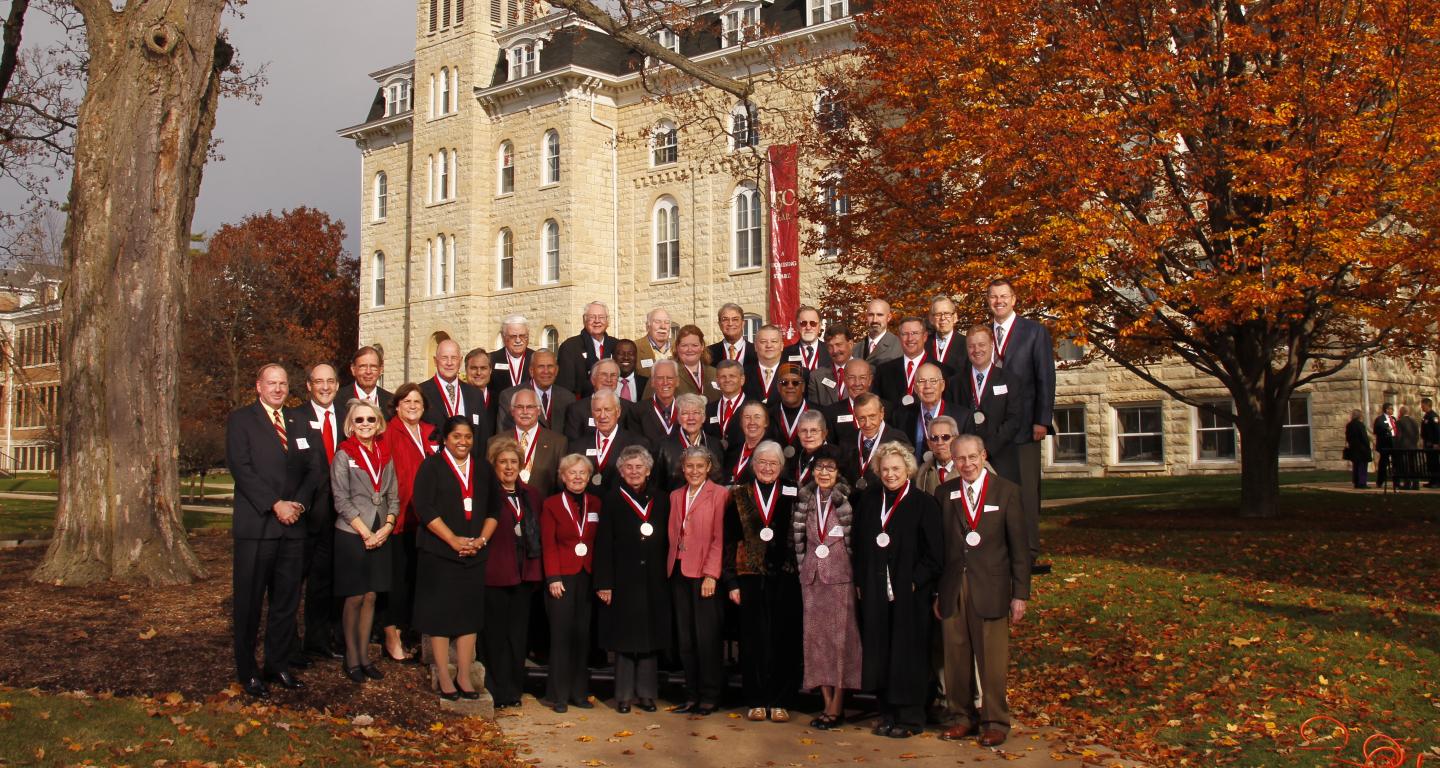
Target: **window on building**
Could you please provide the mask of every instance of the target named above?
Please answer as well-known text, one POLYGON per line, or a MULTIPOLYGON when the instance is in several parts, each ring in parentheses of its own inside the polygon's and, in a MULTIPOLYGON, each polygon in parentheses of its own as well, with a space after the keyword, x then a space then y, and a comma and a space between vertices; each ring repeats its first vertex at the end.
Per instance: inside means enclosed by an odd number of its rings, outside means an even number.
POLYGON ((654 279, 658 280, 671 279, 679 276, 679 237, 680 227, 678 206, 672 198, 663 197, 656 202, 653 213, 653 235, 655 259, 654 266, 654 279))
POLYGON ((431 34, 437 31, 439 26, 439 0, 429 0, 428 30, 431 34))
POLYGON ((814 25, 842 18, 848 15, 848 0, 809 0, 810 17, 810 24, 814 25))
POLYGON ((442 0, 442 5, 441 28, 449 28, 451 25, 451 12, 452 0, 442 0))
POLYGON ((514 288, 514 245, 512 232, 507 228, 501 230, 497 238, 496 250, 497 264, 497 287, 502 290, 514 288))
POLYGON ((1083 464, 1087 461, 1085 419, 1085 410, 1083 405, 1057 407, 1052 414, 1057 438, 1053 444, 1052 464, 1083 464))
POLYGON ((465 0, 454 0, 455 4, 455 13, 454 18, 456 26, 462 24, 464 21, 465 0))
POLYGON ((409 111, 411 107, 411 87, 408 80, 401 80, 389 84, 385 90, 386 110, 386 117, 403 113, 409 111))
POLYGON ((655 128, 652 133, 652 166, 659 166, 676 163, 678 159, 678 131, 674 123, 668 120, 662 120, 655 128))
POLYGON ((449 68, 442 68, 439 73, 439 104, 438 115, 448 115, 451 111, 451 77, 449 68))
POLYGON ((843 129, 847 123, 848 117, 843 104, 837 95, 827 90, 821 92, 817 98, 816 105, 816 119, 818 127, 826 133, 834 133, 843 129))
POLYGON ((454 292, 456 279, 457 253, 455 236, 441 234, 427 242, 427 257, 429 273, 428 283, 430 295, 446 295, 454 292))
POLYGON ((677 54, 681 52, 681 43, 679 34, 675 31, 667 27, 663 27, 655 32, 654 38, 661 46, 677 54))
POLYGON ((827 220, 818 224, 821 245, 818 254, 821 259, 832 259, 838 257, 841 251, 839 247, 828 240, 829 231, 827 224, 838 220, 849 213, 849 202, 848 195, 844 194, 838 174, 831 173, 821 181, 820 192, 820 200, 828 212, 827 220))
POLYGON ((554 351, 558 349, 559 341, 559 337, 558 330, 553 326, 547 326, 542 330, 541 339, 542 348, 548 349, 554 351))
POLYGON ((745 314, 743 317, 743 328, 742 335, 748 342, 753 343, 756 335, 763 324, 763 320, 759 315, 751 314, 745 314))
POLYGON ((435 201, 444 201, 450 199, 450 157, 448 149, 441 149, 438 154, 436 165, 436 190, 434 196, 435 201))
POLYGON ((514 81, 540 72, 540 52, 543 46, 543 41, 536 40, 523 43, 512 47, 509 52, 510 69, 509 80, 514 81))
POLYGON ((731 113, 731 128, 730 133, 732 149, 757 146, 760 140, 760 128, 757 110, 754 105, 747 102, 735 106, 731 113))
POLYGON ((372 306, 380 307, 385 305, 385 257, 383 252, 377 250, 372 257, 372 306))
POLYGON ((388 178, 385 171, 377 172, 374 178, 373 203, 373 218, 378 221, 387 218, 388 204, 388 178))
POLYGON ((542 250, 541 283, 554 283, 560 280, 560 233, 558 224, 555 220, 551 219, 545 222, 542 228, 542 250))
POLYGON ((737 46, 745 42, 758 38, 760 34, 760 9, 758 5, 751 5, 733 9, 725 13, 722 17, 722 27, 721 48, 727 48, 737 46))
POLYGON ((1116 407, 1118 460, 1123 463, 1152 463, 1163 461, 1162 407, 1158 404, 1146 404, 1116 407))
POLYGON ((1215 413, 1203 408, 1196 408, 1196 458, 1202 461, 1233 461, 1236 457, 1236 431, 1233 421, 1233 404, 1229 401, 1216 401, 1207 404, 1220 413, 1215 413))
POLYGON ((1312 457, 1309 398, 1303 395, 1290 398, 1287 404, 1285 419, 1280 436, 1279 456, 1283 458, 1308 458, 1312 457))
POLYGON ((560 139, 557 131, 551 129, 545 133, 543 141, 544 148, 542 174, 543 184, 551 184, 558 183, 560 179, 560 139))
POLYGON ((732 261, 732 269, 739 270, 761 267, 763 261, 761 203, 758 188, 748 183, 740 186, 736 191, 732 201, 733 214, 732 261))
POLYGON ((501 143, 497 155, 497 162, 498 194, 506 194, 513 193, 515 182, 514 151, 512 142, 506 140, 501 143))

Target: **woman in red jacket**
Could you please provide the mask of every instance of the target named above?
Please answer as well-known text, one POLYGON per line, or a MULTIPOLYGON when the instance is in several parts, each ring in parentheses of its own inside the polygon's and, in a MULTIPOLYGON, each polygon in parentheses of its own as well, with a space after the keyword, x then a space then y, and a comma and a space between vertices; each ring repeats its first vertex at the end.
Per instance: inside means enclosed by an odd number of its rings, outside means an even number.
POLYGON ((599 520, 600 500, 587 492, 592 471, 591 462, 581 454, 569 454, 560 459, 557 472, 565 489, 544 501, 540 520, 544 575, 548 591, 545 606, 550 625, 550 649, 547 697, 556 713, 565 713, 570 703, 585 710, 594 707, 589 701, 589 676, 588 661, 593 593, 591 585, 591 573, 595 533, 599 520))
POLYGON ((423 460, 439 448, 432 440, 433 426, 421 420, 426 408, 426 401, 417 384, 407 382, 398 388, 394 396, 396 414, 380 437, 385 441, 394 465, 398 490, 398 517, 390 539, 389 553, 392 558, 390 591, 383 594, 379 618, 384 630, 384 651, 391 660, 403 662, 414 657, 406 651, 403 633, 409 630, 414 589, 416 556, 415 545, 416 516, 413 507, 414 479, 423 460))
POLYGON ((705 446, 691 446, 684 450, 681 459, 686 486, 671 492, 667 567, 678 630, 679 652, 685 673, 686 701, 675 712, 708 716, 718 708, 723 690, 723 649, 722 644, 723 602, 716 592, 722 569, 724 512, 729 495, 726 489, 709 480, 713 468, 713 453, 705 446))

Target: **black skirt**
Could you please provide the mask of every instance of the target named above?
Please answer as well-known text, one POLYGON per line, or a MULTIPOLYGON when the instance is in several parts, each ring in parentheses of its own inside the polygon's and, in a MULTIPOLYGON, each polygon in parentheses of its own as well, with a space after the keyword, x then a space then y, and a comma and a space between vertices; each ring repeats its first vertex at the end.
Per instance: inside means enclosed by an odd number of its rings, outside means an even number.
POLYGON ((484 606, 485 560, 463 564, 420 550, 417 554, 417 569, 412 621, 413 628, 422 634, 443 637, 456 637, 479 632, 483 628, 484 606))
POLYGON ((365 549, 362 537, 358 534, 335 530, 334 559, 334 593, 337 598, 361 595, 371 592, 387 592, 390 587, 393 558, 389 548, 396 545, 389 540, 374 550, 365 549))

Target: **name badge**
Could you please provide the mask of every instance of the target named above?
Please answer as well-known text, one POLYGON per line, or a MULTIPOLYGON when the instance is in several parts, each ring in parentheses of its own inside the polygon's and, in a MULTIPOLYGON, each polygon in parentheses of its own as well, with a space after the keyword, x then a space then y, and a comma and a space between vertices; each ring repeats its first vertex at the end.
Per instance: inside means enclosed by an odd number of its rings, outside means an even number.
POLYGON ((472 414, 472 424, 477 425, 479 424, 479 414, 472 414))
POLYGON ((849 414, 844 414, 837 416, 836 423, 853 423, 853 415, 849 414))
POLYGON ((494 370, 503 371, 507 371, 511 369, 508 363, 496 363, 492 366, 494 370))
POLYGON ((985 504, 982 511, 987 512, 998 511, 999 509, 998 505, 985 504))
POLYGON ((793 486, 783 486, 782 484, 781 491, 782 496, 797 496, 797 488, 793 486))
POLYGON ((821 383, 827 387, 832 388, 832 389, 836 387, 836 382, 829 378, 822 378, 821 383))
POLYGON ((593 428, 595 426, 595 422, 593 417, 591 417, 587 419, 587 424, 588 426, 593 428))
POLYGON ((797 362, 802 360, 802 356, 797 354, 795 355, 789 355, 788 360, 793 362, 797 362))
POLYGON ((589 512, 586 517, 587 522, 599 522, 599 517, 598 513, 594 512, 589 512))
POLYGON ((949 498, 952 500, 956 500, 961 498, 963 494, 961 490, 955 490, 950 493, 949 498))
POLYGON ((304 450, 309 448, 308 440, 303 437, 296 437, 296 444, 298 449, 304 450))
POLYGON ((715 381, 711 381, 710 383, 709 381, 711 388, 712 388, 718 391, 719 389, 718 383, 715 381))
POLYGON ((313 421, 309 422, 309 426, 313 429, 318 429, 316 430, 323 429, 322 421, 313 421))
POLYGON ((720 415, 716 415, 709 418, 709 423, 716 424, 720 423, 720 415))
POLYGON ((653 368, 655 360, 651 359, 645 359, 641 361, 641 368, 653 368))
POLYGON ((587 351, 582 351, 581 355, 583 360, 584 359, 588 359, 590 357, 590 353, 587 351))
POLYGON ((842 537, 844 534, 844 532, 840 525, 836 525, 831 528, 827 534, 828 537, 842 537))
POLYGON ((585 456, 598 456, 598 450, 594 448, 588 448, 585 452, 585 456))
POLYGON ((358 469, 360 465, 353 459, 348 459, 348 465, 350 468, 354 468, 358 469))
POLYGON ((1008 385, 1001 384, 993 386, 992 391, 995 395, 1002 395, 1008 393, 1008 385))

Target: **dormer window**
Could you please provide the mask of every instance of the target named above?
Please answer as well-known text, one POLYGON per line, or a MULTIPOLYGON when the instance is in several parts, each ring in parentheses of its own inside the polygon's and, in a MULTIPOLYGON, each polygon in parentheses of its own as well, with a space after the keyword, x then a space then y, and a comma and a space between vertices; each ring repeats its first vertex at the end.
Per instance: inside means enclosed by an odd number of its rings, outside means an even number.
POLYGON ((724 13, 722 17, 722 27, 721 48, 727 48, 737 46, 744 42, 759 38, 760 16, 760 9, 758 5, 752 5, 735 8, 724 13))
POLYGON ((654 36, 656 40, 661 46, 678 54, 681 52, 680 45, 680 37, 678 33, 671 29, 667 28, 662 28, 657 30, 654 36))
POLYGON ((385 113, 387 117, 410 111, 411 107, 411 88, 409 80, 398 80, 387 85, 385 89, 385 100, 386 106, 385 113))
POLYGON ((512 47, 509 51, 510 81, 514 81, 539 72, 539 55, 543 45, 543 41, 536 40, 523 43, 512 47))
POLYGON ((811 25, 816 25, 848 16, 848 0, 809 0, 809 17, 811 25))

